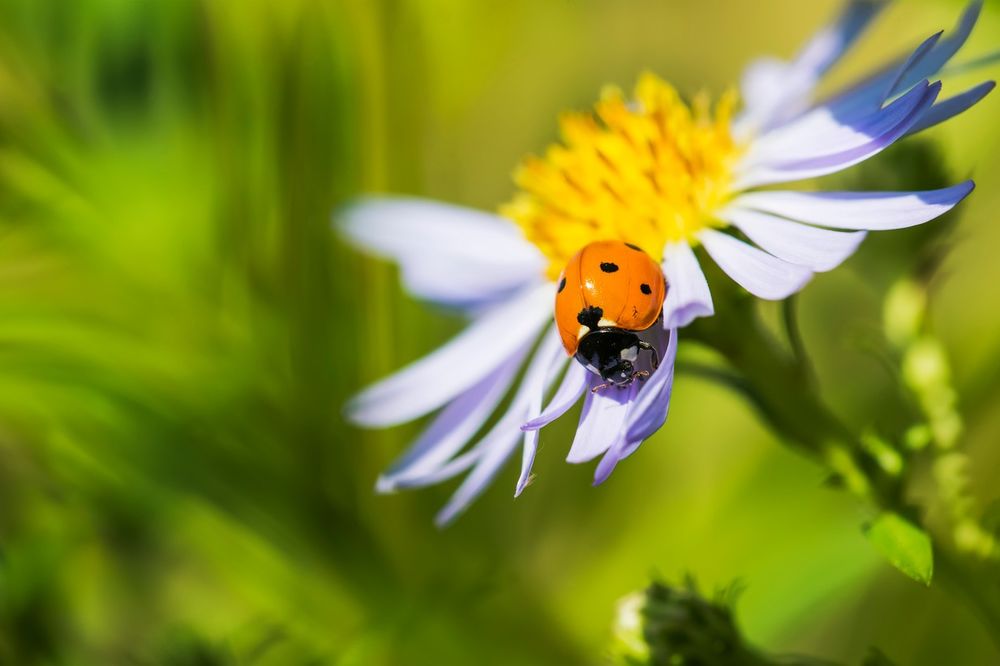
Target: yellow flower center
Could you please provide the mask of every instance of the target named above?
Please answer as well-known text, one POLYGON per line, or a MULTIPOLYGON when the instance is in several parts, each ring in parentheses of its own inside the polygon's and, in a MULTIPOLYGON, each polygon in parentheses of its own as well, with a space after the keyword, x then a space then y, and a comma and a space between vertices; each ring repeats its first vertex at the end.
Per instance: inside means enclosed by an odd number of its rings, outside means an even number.
POLYGON ((730 133, 730 121, 737 99, 735 93, 726 93, 713 109, 707 95, 697 95, 689 108, 672 86, 650 73, 642 74, 629 101, 618 88, 605 88, 593 113, 567 113, 559 120, 564 145, 551 145, 544 158, 527 157, 513 176, 521 191, 499 212, 517 223, 528 238, 550 259, 549 276, 555 278, 573 255, 588 243, 599 240, 620 240, 638 245, 659 262, 666 242, 685 241, 694 244, 696 234, 705 227, 722 225, 713 215, 730 196, 732 166, 742 150, 730 133))

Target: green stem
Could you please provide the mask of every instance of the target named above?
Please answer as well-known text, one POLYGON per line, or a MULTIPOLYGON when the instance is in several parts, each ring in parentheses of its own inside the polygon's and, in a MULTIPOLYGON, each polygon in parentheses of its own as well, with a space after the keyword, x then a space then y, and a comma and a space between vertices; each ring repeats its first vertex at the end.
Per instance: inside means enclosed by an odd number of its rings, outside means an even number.
POLYGON ((935 549, 935 570, 936 579, 960 598, 980 620, 997 649, 1000 651, 1000 571, 993 561, 979 559, 969 554, 961 554, 947 548, 940 547, 935 549))
POLYGON ((811 368, 808 364, 808 357, 798 324, 797 311, 797 295, 793 295, 782 302, 782 317, 786 335, 794 357, 801 366, 809 368, 811 373, 811 368))
MULTIPOLYGON (((906 502, 906 475, 897 475, 884 470, 876 459, 820 399, 806 358, 783 347, 765 327, 750 302, 737 297, 724 304, 726 315, 699 320, 686 330, 687 339, 696 339, 716 350, 726 359, 731 368, 719 371, 747 397, 771 426, 788 444, 832 470, 845 487, 880 510, 895 511, 922 525, 917 509, 906 502)), ((995 563, 947 549, 949 537, 933 534, 938 581, 964 600, 981 620, 1000 649, 1000 567, 995 563)), ((791 347, 797 343, 790 337, 791 347)))
POLYGON ((743 392, 753 396, 753 404, 781 437, 801 452, 833 469, 839 481, 856 494, 871 500, 879 507, 902 508, 902 490, 899 480, 882 469, 876 460, 817 396, 811 371, 806 360, 784 349, 765 327, 749 303, 734 301, 725 306, 741 310, 733 317, 714 317, 700 320, 689 328, 690 335, 720 352, 735 372, 743 379, 743 392))

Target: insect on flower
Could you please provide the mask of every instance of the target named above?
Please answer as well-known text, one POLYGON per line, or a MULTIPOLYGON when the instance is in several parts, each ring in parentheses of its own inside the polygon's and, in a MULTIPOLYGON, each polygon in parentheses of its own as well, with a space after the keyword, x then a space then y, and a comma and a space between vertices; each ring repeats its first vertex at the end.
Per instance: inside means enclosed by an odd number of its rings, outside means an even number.
POLYGON ((678 328, 715 312, 711 294, 692 248, 699 247, 733 280, 760 299, 780 300, 800 290, 816 272, 831 270, 853 253, 868 232, 903 228, 928 222, 951 209, 974 188, 971 180, 930 192, 811 192, 757 188, 819 177, 841 171, 872 157, 899 140, 958 115, 982 99, 995 85, 988 81, 941 101, 941 82, 931 80, 964 44, 977 20, 982 3, 971 3, 950 35, 933 34, 910 53, 829 99, 816 101, 815 88, 886 3, 873 0, 855 0, 789 62, 766 58, 749 65, 737 94, 724 95, 714 106, 702 95, 688 105, 672 87, 652 74, 641 75, 631 97, 616 88, 605 88, 592 113, 566 114, 561 120, 563 142, 524 162, 514 175, 520 192, 497 215, 424 200, 370 197, 347 208, 339 220, 342 232, 360 247, 398 262, 404 284, 415 296, 461 309, 471 324, 450 343, 362 392, 347 405, 348 418, 365 427, 389 427, 441 410, 411 448, 378 479, 380 492, 429 485, 469 472, 438 518, 439 525, 449 522, 479 496, 522 441, 522 467, 515 494, 526 488, 536 452, 540 428, 564 414, 583 396, 582 416, 566 460, 578 464, 601 456, 593 478, 599 484, 665 422, 672 392, 678 328), (489 428, 485 427, 523 370, 506 409, 489 428))
POLYGON ((565 351, 605 381, 593 387, 593 392, 614 386, 624 388, 636 380, 647 378, 659 365, 656 334, 663 328, 653 329, 660 320, 666 283, 659 266, 638 246, 617 241, 597 241, 589 244, 572 257, 559 278, 555 302, 555 320, 565 351), (641 352, 648 352, 648 370, 639 368, 641 352))

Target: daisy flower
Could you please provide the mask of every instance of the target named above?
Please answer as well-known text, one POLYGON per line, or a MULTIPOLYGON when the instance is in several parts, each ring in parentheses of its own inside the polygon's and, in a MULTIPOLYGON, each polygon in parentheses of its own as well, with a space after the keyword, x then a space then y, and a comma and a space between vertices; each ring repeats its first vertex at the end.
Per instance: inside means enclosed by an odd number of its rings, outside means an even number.
MULTIPOLYGON (((994 87, 990 81, 941 100, 941 82, 932 80, 965 42, 981 11, 979 1, 969 6, 950 35, 934 34, 908 54, 831 98, 815 101, 815 88, 824 74, 839 60, 886 3, 869 0, 848 3, 838 20, 815 35, 791 62, 768 58, 752 63, 741 80, 740 95, 726 94, 714 105, 700 95, 687 104, 670 85, 650 73, 641 76, 631 97, 614 88, 605 89, 592 112, 566 114, 560 121, 563 142, 524 162, 514 176, 520 192, 496 214, 419 199, 369 198, 347 207, 338 223, 342 232, 359 247, 398 262, 406 289, 419 298, 460 309, 471 319, 468 327, 449 343, 360 393, 345 408, 349 419, 364 427, 389 427, 439 411, 410 449, 378 479, 377 489, 384 492, 434 484, 465 473, 466 477, 436 520, 447 524, 476 499, 521 444, 522 466, 515 493, 520 495, 529 480, 541 428, 561 416, 583 397, 582 415, 566 460, 577 464, 601 457, 594 476, 597 484, 665 422, 671 397, 678 328, 714 312, 711 294, 692 248, 699 246, 731 279, 761 299, 780 300, 800 290, 816 272, 831 270, 853 253, 867 233, 919 225, 947 212, 974 188, 971 180, 934 192, 809 192, 761 187, 810 179, 844 170, 873 156, 898 141, 964 112, 994 87), (636 358, 628 381, 612 384, 568 356, 573 340, 561 338, 553 319, 553 305, 564 269, 583 247, 598 241, 614 241, 642 250, 661 267, 666 286, 661 316, 644 334, 649 353, 636 358)), ((580 335, 615 322, 586 322, 581 311, 580 335)))

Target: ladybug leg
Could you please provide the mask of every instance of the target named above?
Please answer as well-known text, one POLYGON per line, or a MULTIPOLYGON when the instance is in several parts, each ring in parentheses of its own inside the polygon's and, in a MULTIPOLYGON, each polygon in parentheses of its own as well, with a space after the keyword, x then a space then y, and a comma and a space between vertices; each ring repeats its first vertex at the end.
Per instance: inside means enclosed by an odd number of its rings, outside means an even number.
POLYGON ((591 392, 595 394, 602 390, 607 388, 611 386, 611 384, 607 383, 602 383, 602 384, 592 387, 591 392))
POLYGON ((642 349, 647 350, 651 353, 652 359, 652 369, 655 370, 659 367, 659 359, 657 351, 652 345, 647 342, 643 341, 639 341, 638 346, 642 349))

